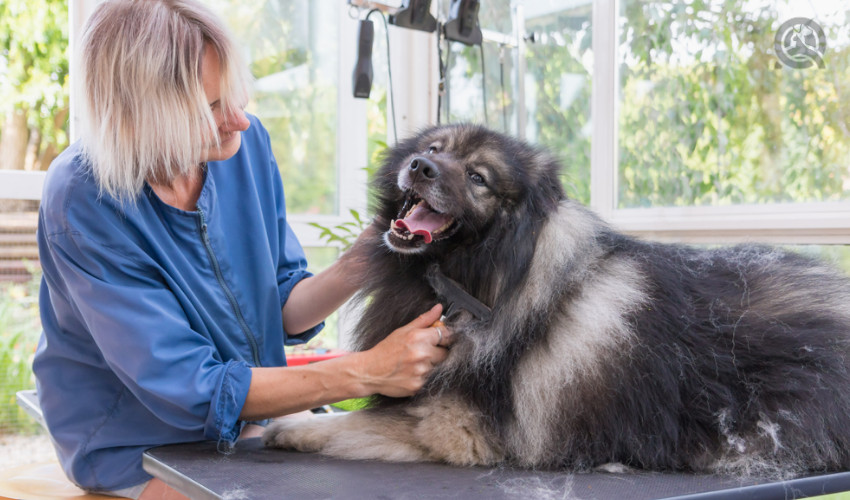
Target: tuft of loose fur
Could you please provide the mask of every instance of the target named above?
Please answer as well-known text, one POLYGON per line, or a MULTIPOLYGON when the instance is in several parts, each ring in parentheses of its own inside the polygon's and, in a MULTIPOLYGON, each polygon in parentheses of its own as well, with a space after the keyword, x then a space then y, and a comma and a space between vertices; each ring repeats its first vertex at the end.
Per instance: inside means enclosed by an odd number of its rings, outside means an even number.
POLYGON ((265 435, 266 444, 352 457, 397 460, 440 460, 463 465, 503 464, 584 471, 615 464, 619 467, 655 470, 716 472, 784 478, 804 473, 850 469, 850 374, 850 279, 824 264, 778 248, 749 245, 712 249, 646 242, 620 234, 583 206, 566 198, 559 182, 560 164, 538 148, 474 125, 449 125, 425 130, 390 150, 374 184, 378 194, 376 212, 384 233, 373 238, 369 256, 370 276, 361 296, 365 309, 355 334, 355 348, 367 349, 438 300, 423 276, 430 263, 438 262, 443 272, 492 309, 492 318, 479 322, 464 314, 448 319, 457 339, 447 360, 435 369, 427 386, 412 399, 378 398, 370 409, 340 418, 335 425, 271 427, 265 435), (430 244, 393 221, 409 216, 414 205, 446 223, 433 232, 430 244))

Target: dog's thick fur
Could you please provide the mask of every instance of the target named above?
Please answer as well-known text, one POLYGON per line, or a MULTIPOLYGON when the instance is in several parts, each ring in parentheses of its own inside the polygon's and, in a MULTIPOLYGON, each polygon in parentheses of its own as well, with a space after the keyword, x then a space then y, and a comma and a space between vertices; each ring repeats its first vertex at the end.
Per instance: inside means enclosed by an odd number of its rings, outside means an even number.
POLYGON ((371 277, 363 292, 365 310, 356 332, 356 349, 367 349, 438 301, 424 277, 428 264, 438 261, 443 272, 494 310, 487 322, 462 315, 450 324, 456 339, 447 361, 437 367, 425 388, 410 399, 377 398, 373 408, 333 418, 271 424, 264 437, 266 444, 344 457, 392 460, 435 460, 464 465, 512 464, 527 467, 584 470, 613 463, 644 469, 725 472, 789 477, 804 472, 850 469, 850 281, 826 265, 777 248, 742 246, 709 250, 640 241, 616 232, 583 206, 566 198, 559 181, 560 165, 546 152, 477 126, 456 125, 431 128, 391 149, 377 177, 377 217, 386 232, 371 241, 371 277), (404 217, 410 195, 453 222, 428 243, 390 221, 404 217))

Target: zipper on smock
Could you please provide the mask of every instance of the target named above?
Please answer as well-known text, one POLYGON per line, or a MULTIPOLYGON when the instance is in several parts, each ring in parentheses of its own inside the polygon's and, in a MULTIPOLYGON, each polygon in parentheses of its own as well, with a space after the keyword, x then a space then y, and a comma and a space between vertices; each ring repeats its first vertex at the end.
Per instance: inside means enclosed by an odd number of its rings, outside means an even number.
POLYGON ((259 357, 257 341, 241 312, 235 297, 227 285, 221 272, 221 270, 212 248, 207 230, 206 222, 204 212, 198 206, 197 211, 199 215, 199 227, 203 243, 207 253, 217 280, 231 306, 239 324, 243 331, 250 345, 254 361, 255 366, 262 367, 259 357))

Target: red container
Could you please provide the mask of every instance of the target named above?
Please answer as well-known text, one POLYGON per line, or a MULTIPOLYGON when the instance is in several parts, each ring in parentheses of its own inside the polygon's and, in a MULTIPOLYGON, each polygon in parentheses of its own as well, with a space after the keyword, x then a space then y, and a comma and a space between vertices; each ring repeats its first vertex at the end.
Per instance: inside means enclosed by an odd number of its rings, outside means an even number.
POLYGON ((320 361, 336 358, 344 355, 348 353, 347 351, 332 349, 334 350, 326 350, 319 352, 309 352, 302 354, 292 354, 287 356, 287 366, 299 366, 320 361))

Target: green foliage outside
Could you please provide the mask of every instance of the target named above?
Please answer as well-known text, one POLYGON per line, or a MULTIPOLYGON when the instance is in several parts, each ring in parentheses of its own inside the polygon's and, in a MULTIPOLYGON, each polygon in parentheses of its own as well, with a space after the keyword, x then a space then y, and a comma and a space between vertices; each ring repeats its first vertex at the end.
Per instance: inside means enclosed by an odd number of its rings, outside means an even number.
MULTIPOLYGON (((778 65, 773 50, 773 36, 782 20, 772 4, 742 0, 626 0, 622 2, 621 73, 619 205, 623 207, 846 200, 850 154, 849 103, 850 59, 847 17, 823 24, 829 41, 823 69, 796 70, 778 65)), ((250 3, 215 0, 208 3, 226 18, 245 49, 259 88, 249 110, 261 116, 273 139, 273 148, 287 186, 289 213, 333 214, 337 211, 336 139, 336 100, 338 81, 335 52, 339 43, 334 19, 339 4, 330 0, 295 2, 270 0, 250 3)), ((592 28, 589 4, 527 21, 537 40, 528 45, 527 60, 530 88, 534 101, 529 121, 535 141, 553 150, 564 162, 568 193, 589 202, 591 49, 592 28), (563 101, 563 77, 585 82, 569 102, 563 101)), ((25 111, 29 142, 41 152, 30 158, 49 156, 67 146, 67 0, 0 0, 0 114, 5 121, 14 112, 25 111)), ((512 131, 515 124, 512 51, 485 43, 488 125, 512 131)), ((510 2, 503 0, 482 5, 482 26, 509 33, 510 2)), ((480 51, 455 43, 451 58, 465 61, 463 74, 451 76, 480 82, 480 51)), ((451 115, 451 120, 485 121, 481 109, 470 115, 451 115)), ((371 154, 379 142, 370 142, 371 154)))
POLYGON ((15 394, 21 390, 33 389, 35 385, 31 365, 41 330, 38 309, 38 285, 40 281, 40 274, 34 271, 34 278, 25 284, 5 283, 0 284, 0 435, 7 433, 35 432, 38 428, 32 419, 17 405, 15 394))
MULTIPOLYGON (((850 10, 819 19, 828 40, 824 69, 794 69, 782 66, 774 53, 774 35, 785 19, 777 8, 794 4, 791 0, 756 2, 749 0, 625 0, 621 1, 619 58, 618 203, 619 208, 847 200, 850 189, 850 88, 850 10)), ((535 34, 535 42, 527 44, 527 72, 528 138, 556 153, 565 166, 564 184, 569 195, 588 204, 590 196, 591 98, 593 63, 591 7, 591 3, 525 20, 527 31, 535 34)), ((516 120, 513 82, 500 83, 499 49, 493 43, 485 44, 488 120, 479 109, 460 111, 452 104, 452 120, 486 122, 491 126, 512 131, 516 120), (502 115, 510 117, 505 128, 502 115)), ((477 83, 481 78, 479 49, 453 44, 452 65, 465 70, 451 72, 453 88, 462 89, 461 79, 477 83)), ((492 20, 505 19, 509 2, 505 0, 482 4, 481 24, 505 33, 511 32, 492 20)), ((477 94, 453 97, 452 102, 478 98, 477 94)))
MULTIPOLYGON (((376 46, 373 50, 375 71, 380 75, 374 79, 370 98, 367 103, 367 130, 368 144, 367 148, 368 162, 363 168, 367 174, 367 178, 370 182, 381 164, 385 152, 388 146, 387 140, 388 132, 387 118, 389 97, 386 79, 381 76, 386 70, 386 57, 378 54, 386 54, 384 38, 382 32, 384 26, 376 23, 376 46)), ((321 231, 320 236, 326 243, 338 247, 343 251, 348 250, 359 235, 371 222, 369 213, 363 214, 356 210, 350 209, 349 214, 349 219, 342 223, 332 226, 316 223, 309 224, 321 231)), ((369 199, 370 208, 373 202, 372 197, 373 193, 369 192, 369 199)))
MULTIPOLYGON (((564 166, 563 181, 568 195, 585 203, 590 201, 590 165, 591 137, 590 130, 592 77, 591 22, 591 7, 589 3, 578 8, 526 20, 526 31, 535 34, 535 41, 527 44, 526 61, 526 85, 527 139, 545 147, 559 158, 564 166), (564 78, 574 92, 562 92, 564 78)), ((516 134, 517 113, 516 92, 516 49, 489 42, 483 44, 484 65, 481 48, 467 46, 454 41, 450 46, 451 54, 443 56, 449 63, 450 96, 442 102, 443 121, 480 123, 509 134, 516 134)), ((505 34, 512 32, 510 1, 483 2, 479 14, 481 27, 505 34)))
MULTIPOLYGON (((387 133, 387 89, 373 88, 372 97, 367 110, 368 124, 368 163, 364 168, 370 182, 381 163, 383 154, 388 146, 386 141, 387 133)), ((343 251, 348 250, 353 244, 356 239, 371 222, 368 214, 362 214, 352 208, 349 212, 350 219, 345 222, 333 226, 329 226, 317 223, 308 224, 320 230, 320 236, 327 244, 339 247, 343 251)), ((370 191, 370 206, 372 201, 370 191)))
POLYGON ((621 39, 621 82, 619 201, 620 207, 715 205, 784 202, 835 201, 847 199, 850 183, 850 132, 847 125, 850 121, 850 89, 845 82, 850 81, 850 13, 833 19, 814 19, 822 24, 828 41, 824 68, 794 69, 782 65, 774 53, 774 35, 784 19, 775 8, 788 2, 777 0, 772 7, 743 0, 681 0, 673 1, 629 0, 623 2, 624 28, 621 39))
POLYGON ((45 170, 54 157, 68 145, 68 105, 68 0, 0 0, 0 154, 0 168, 11 169, 45 170))
POLYGON ((545 147, 557 155, 564 167, 563 183, 569 196, 586 204, 590 202, 591 112, 592 72, 592 50, 591 7, 587 5, 578 9, 539 19, 530 19, 527 28, 537 34, 535 42, 528 44, 527 61, 527 72, 533 85, 527 88, 527 92, 533 94, 535 104, 529 111, 528 123, 533 132, 529 134, 529 139, 545 147))

